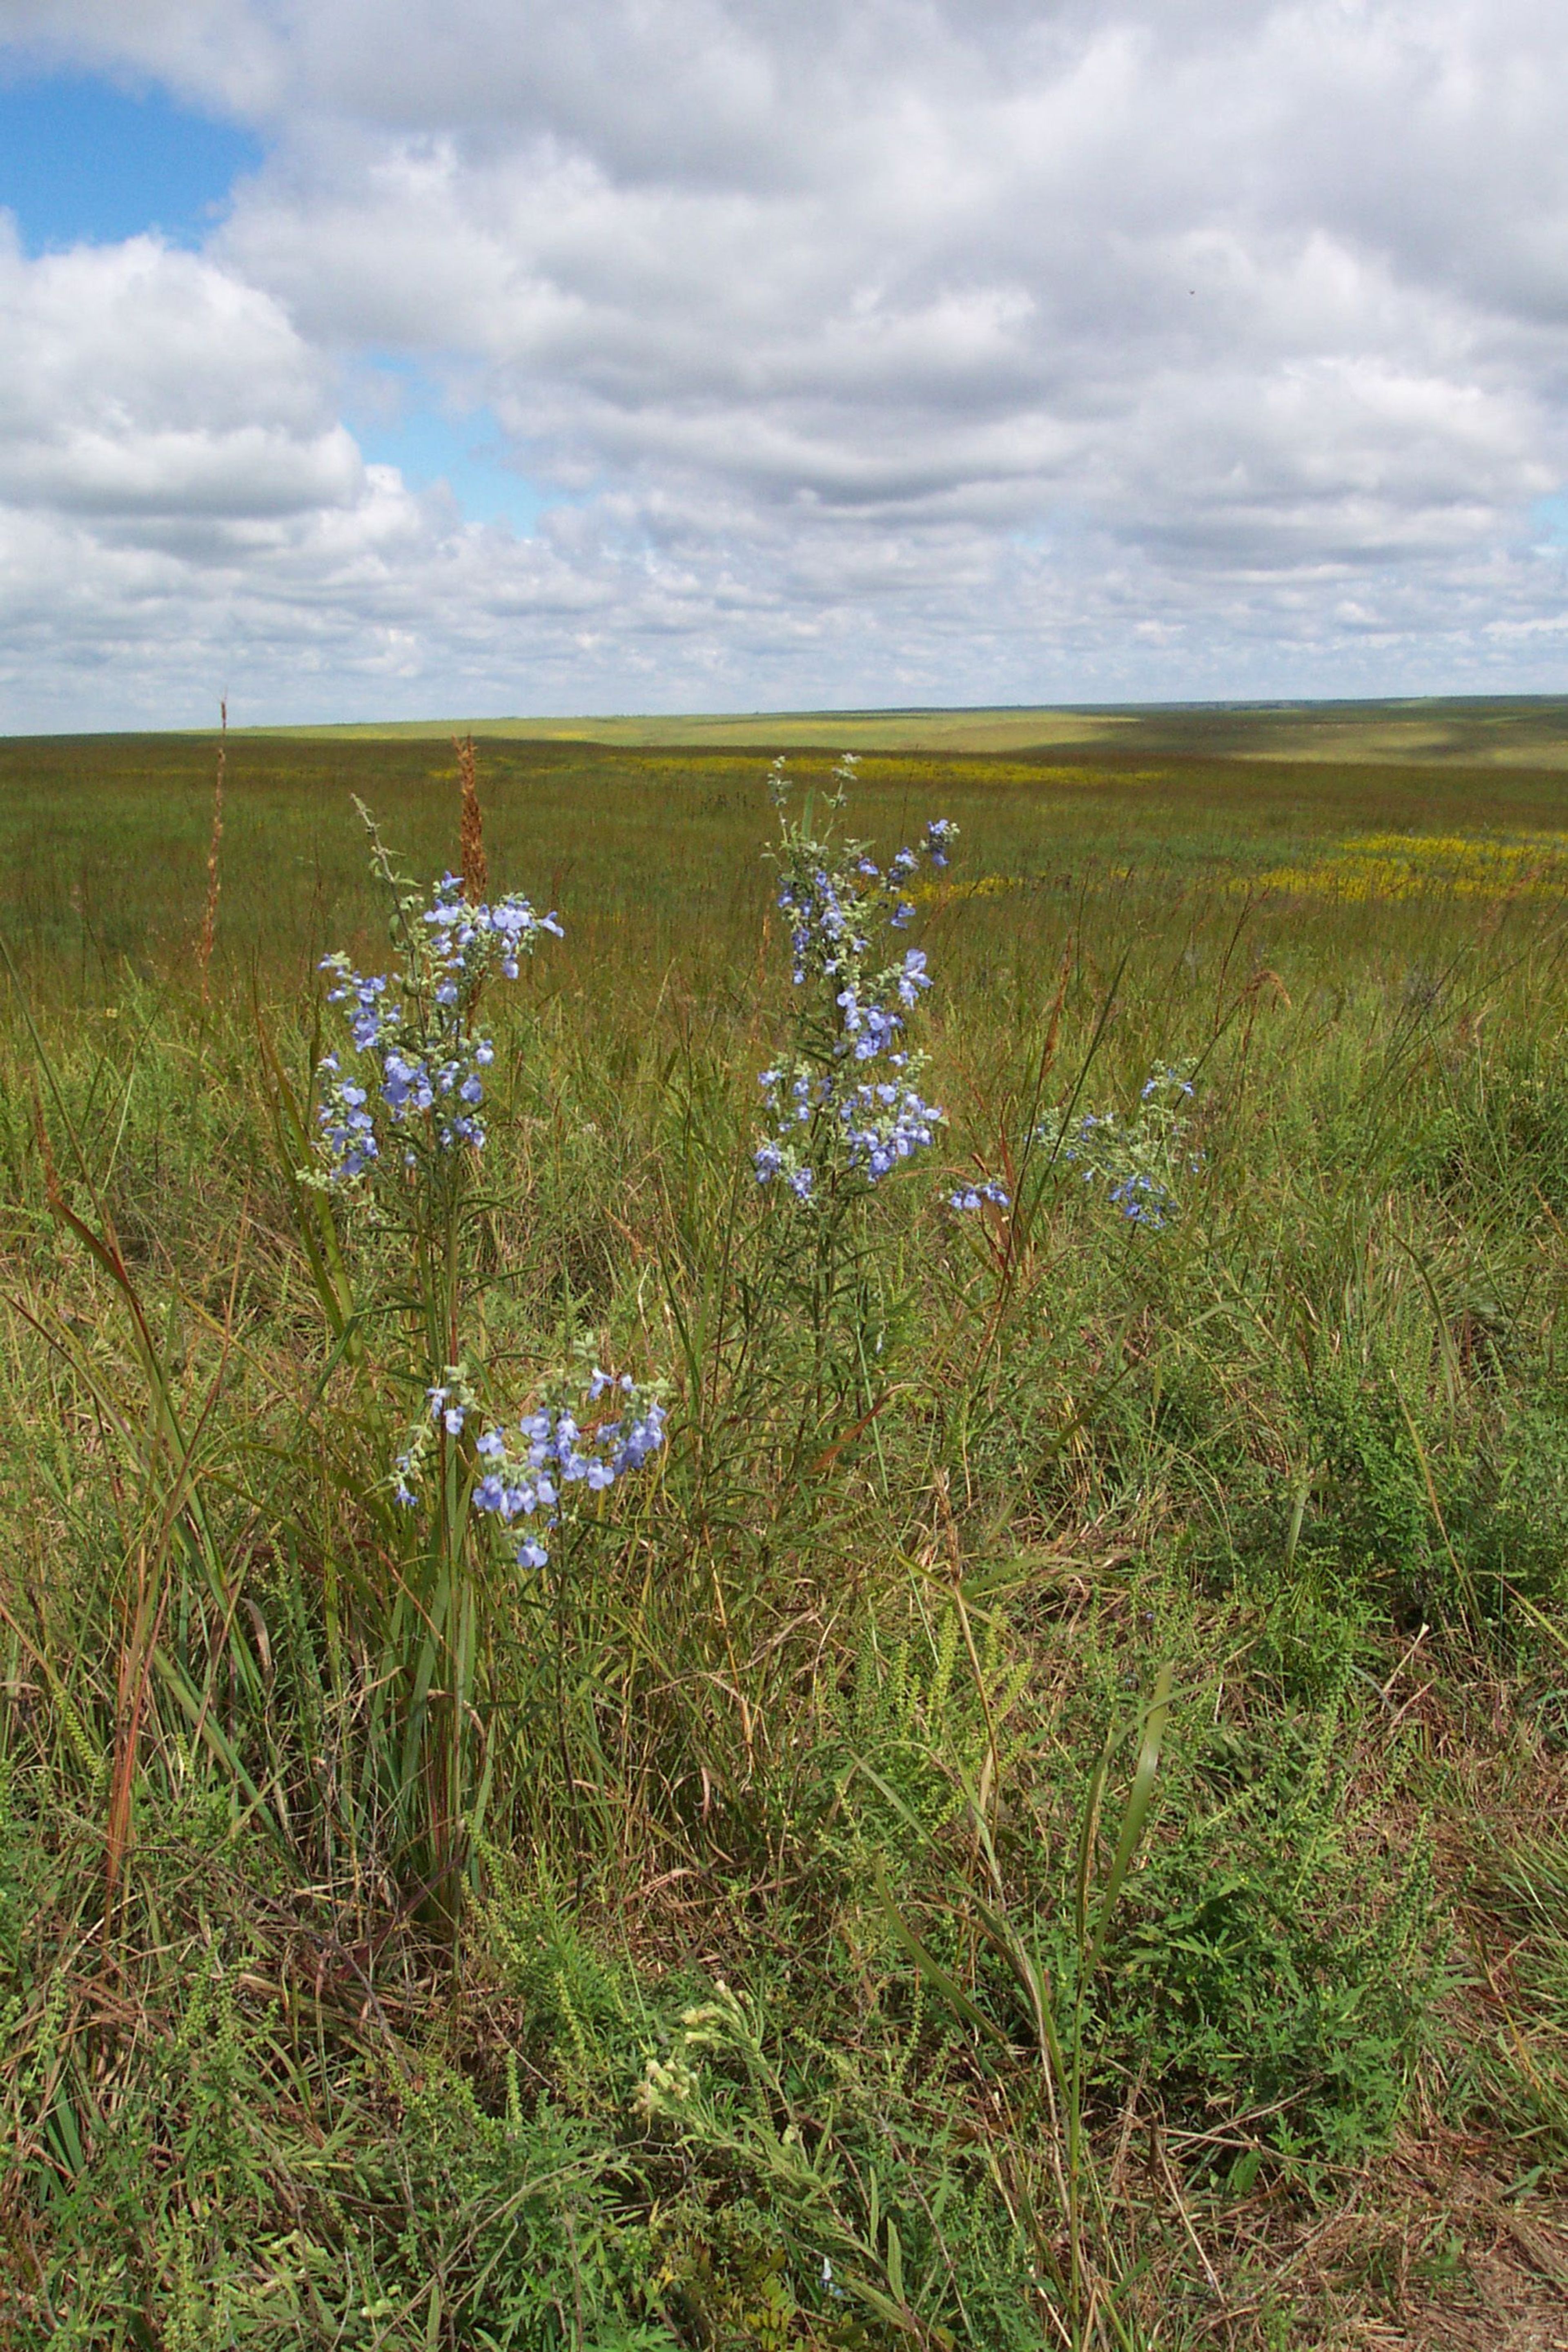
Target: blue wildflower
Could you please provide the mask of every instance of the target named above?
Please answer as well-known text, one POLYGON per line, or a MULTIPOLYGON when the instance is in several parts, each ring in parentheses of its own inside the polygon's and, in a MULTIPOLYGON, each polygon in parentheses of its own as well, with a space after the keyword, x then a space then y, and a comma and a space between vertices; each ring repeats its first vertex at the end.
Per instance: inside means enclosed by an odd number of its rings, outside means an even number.
POLYGON ((1005 1188, 994 1181, 988 1181, 962 1187, 949 1194, 950 1205, 956 1211, 966 1213, 979 1209, 983 1202, 991 1202, 1004 1210, 1011 1208, 1010 1197, 1005 1188))
MULTIPOLYGON (((943 1113, 915 1091, 921 1057, 911 1058, 902 1038, 906 1015, 931 985, 925 951, 913 948, 879 970, 873 963, 871 943, 881 926, 897 930, 912 919, 915 907, 902 887, 924 859, 943 864, 957 828, 948 819, 932 820, 920 849, 900 848, 884 871, 861 843, 812 840, 799 825, 784 824, 778 902, 791 921, 792 972, 796 986, 816 981, 824 988, 820 1007, 802 1015, 795 1055, 762 1072, 759 1083, 773 1125, 752 1151, 759 1183, 783 1182, 802 1202, 817 1198, 818 1180, 833 1165, 864 1183, 874 1184, 931 1140, 943 1113), (882 1076, 878 1066, 899 1075, 896 1086, 882 1076), (857 1067, 866 1070, 870 1087, 859 1082, 857 1067)), ((839 806, 851 772, 841 765, 833 807, 839 806)), ((774 765, 773 785, 784 790, 784 772, 774 765)))
MULTIPOLYGON (((666 1412, 662 1403, 626 1374, 617 1375, 595 1364, 584 1372, 585 1407, 614 1396, 624 1408, 618 1417, 597 1423, 563 1404, 526 1414, 517 1425, 527 1460, 515 1460, 505 1425, 485 1427, 476 1441, 476 1452, 487 1467, 473 1486, 471 1500, 475 1513, 510 1526, 520 1517, 531 1519, 541 1510, 554 1515, 563 1489, 578 1488, 596 1497, 607 1494, 623 1475, 642 1469, 665 1443, 666 1412)), ((457 1372, 427 1391, 434 1421, 448 1429, 477 1414, 457 1372)), ((427 1440, 420 1436, 397 1460, 397 1499, 411 1505, 417 1499, 412 1482, 415 1454, 427 1440)), ((538 1568, 548 1563, 549 1544, 531 1534, 517 1551, 521 1563, 538 1568)))
POLYGON ((317 1067, 323 1097, 316 1118, 327 1181, 347 1181, 374 1171, 383 1161, 379 1121, 412 1128, 447 1096, 467 1108, 413 1133, 392 1163, 399 1169, 417 1169, 423 1146, 437 1152, 485 1148, 485 1128, 473 1113, 484 1096, 479 1072, 496 1058, 492 1040, 473 1034, 471 1013, 479 993, 492 971, 515 981, 521 954, 531 951, 540 935, 563 935, 555 915, 539 916, 525 898, 514 894, 491 904, 471 907, 463 897, 460 877, 443 876, 407 935, 406 969, 398 978, 358 972, 342 953, 324 958, 321 968, 332 976, 327 1001, 344 1006, 351 1048, 373 1067, 345 1076, 339 1049, 329 1050, 317 1067))

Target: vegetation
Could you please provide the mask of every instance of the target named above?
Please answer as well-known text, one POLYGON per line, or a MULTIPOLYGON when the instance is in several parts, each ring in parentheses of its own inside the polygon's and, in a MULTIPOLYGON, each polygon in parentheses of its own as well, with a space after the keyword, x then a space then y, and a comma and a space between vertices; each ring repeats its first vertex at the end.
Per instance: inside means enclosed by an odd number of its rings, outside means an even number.
POLYGON ((1161 715, 1035 750, 867 749, 850 789, 808 744, 779 828, 745 745, 487 740, 480 834, 452 751, 422 739, 230 737, 218 838, 210 740, 115 739, 0 744, 5 1402, 0 1565, 0 2338, 8 2346, 744 2351, 1549 2344, 1568 2276, 1568 1401, 1557 1359, 1568 1200, 1564 786, 1549 756, 1342 765, 1161 715), (508 979, 461 911, 513 892, 562 919, 508 979), (454 1081, 403 1119, 384 1090, 389 1053, 454 1081), (349 1034, 367 975, 402 972, 396 1021, 349 1034), (856 891, 855 953, 820 947, 856 891), (356 793, 392 848, 374 873, 356 793))

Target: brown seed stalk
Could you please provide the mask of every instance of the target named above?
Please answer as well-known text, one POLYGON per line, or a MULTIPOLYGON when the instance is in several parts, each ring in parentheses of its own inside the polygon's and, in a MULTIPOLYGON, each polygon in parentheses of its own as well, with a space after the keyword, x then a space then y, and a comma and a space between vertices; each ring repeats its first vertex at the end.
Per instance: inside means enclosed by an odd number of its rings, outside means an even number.
POLYGON ((461 785, 460 866, 465 897, 470 904, 480 904, 489 897, 489 870, 483 838, 481 811, 478 794, 476 756, 472 736, 461 740, 454 739, 461 785))

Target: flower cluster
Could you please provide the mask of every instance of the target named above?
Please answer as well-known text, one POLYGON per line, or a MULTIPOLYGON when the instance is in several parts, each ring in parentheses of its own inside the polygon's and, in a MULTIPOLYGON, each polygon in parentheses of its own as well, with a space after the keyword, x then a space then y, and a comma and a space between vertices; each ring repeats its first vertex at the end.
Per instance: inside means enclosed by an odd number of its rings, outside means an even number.
POLYGON ((647 2125, 658 2118, 678 2120, 705 2092, 706 2062, 710 2053, 740 2052, 754 2062, 758 2048, 757 2031, 744 2006, 721 1977, 714 1980, 712 1999, 689 2007, 680 2013, 680 2031, 665 2057, 651 2055, 646 2058, 643 2075, 632 2093, 631 2105, 647 2125))
MULTIPOLYGON (((957 827, 948 819, 932 820, 919 848, 904 847, 880 867, 861 841, 813 835, 807 823, 782 819, 777 902, 789 924, 794 984, 811 992, 795 1015, 796 1050, 760 1077, 771 1128, 753 1153, 758 1182, 783 1181, 801 1201, 812 1200, 827 1174, 872 1187, 917 1150, 930 1146, 944 1113, 921 1097, 916 1083, 925 1057, 910 1054, 903 1041, 907 1019, 931 984, 924 950, 911 948, 889 957, 878 934, 904 929, 916 911, 906 888, 923 863, 945 867, 957 827)), ((840 808, 854 774, 854 758, 847 754, 837 770, 832 808, 840 808)), ((774 802, 783 810, 789 788, 782 760, 770 778, 774 802)))
POLYGON ((1137 1109, 1125 1119, 1114 1112, 1085 1114, 1070 1131, 1061 1156, 1078 1168, 1085 1184, 1105 1183, 1109 1202, 1129 1221, 1156 1231, 1163 1229, 1177 1207, 1176 1181, 1183 1173, 1195 1172, 1201 1161, 1184 1149, 1191 1122, 1184 1107, 1195 1094, 1190 1064, 1156 1067, 1142 1087, 1137 1109))
MULTIPOLYGON (((395 935, 403 951, 402 973, 362 975, 341 952, 323 958, 321 968, 333 976, 327 1001, 346 1007, 347 1046, 325 1053, 319 1066, 318 1143, 327 1182, 350 1181, 385 1165, 415 1165, 424 1149, 482 1148, 486 1136, 481 1112, 485 1072, 495 1059, 493 1042, 473 1029, 472 1014, 484 982, 494 972, 512 981, 542 934, 563 935, 555 915, 539 916, 526 898, 515 894, 490 904, 471 905, 463 898, 461 877, 448 872, 434 888, 428 905, 398 886, 395 935)), ((377 843, 378 869, 390 870, 377 843)))
POLYGON ((407 1508, 418 1505, 421 1477, 441 1437, 461 1441, 479 1423, 468 1457, 471 1509, 510 1529, 520 1520, 529 1523, 513 1546, 519 1565, 537 1570, 549 1563, 549 1546, 542 1539, 572 1508, 577 1495, 601 1496, 626 1474, 642 1469, 666 1443, 667 1411, 654 1390, 593 1366, 574 1396, 564 1380, 555 1382, 553 1395, 514 1424, 488 1424, 458 1367, 427 1391, 428 1412, 395 1463, 395 1498, 407 1508))
POLYGON ((929 1147, 943 1114, 938 1107, 925 1103, 912 1088, 888 1081, 836 1087, 833 1075, 797 1067, 785 1093, 784 1072, 774 1069, 761 1075, 767 1109, 781 1127, 755 1150, 754 1162, 759 1181, 767 1182, 781 1175, 800 1200, 811 1198, 816 1171, 813 1160, 788 1149, 788 1124, 807 1125, 818 1111, 837 1122, 836 1139, 843 1169, 874 1185, 917 1149, 929 1147))
POLYGON ((962 1185, 949 1194, 949 1203, 953 1210, 963 1213, 979 1210, 984 1202, 991 1202, 1005 1212, 1011 1205, 1010 1196, 1003 1186, 992 1180, 962 1185))

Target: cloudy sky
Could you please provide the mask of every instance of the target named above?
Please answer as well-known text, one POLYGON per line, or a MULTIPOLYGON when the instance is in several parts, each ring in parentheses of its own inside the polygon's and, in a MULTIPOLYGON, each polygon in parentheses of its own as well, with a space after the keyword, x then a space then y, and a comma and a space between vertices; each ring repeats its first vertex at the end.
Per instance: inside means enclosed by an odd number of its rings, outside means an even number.
POLYGON ((0 0, 0 730, 205 722, 225 692, 237 719, 1568 689, 1568 11, 1560 0, 0 0))

